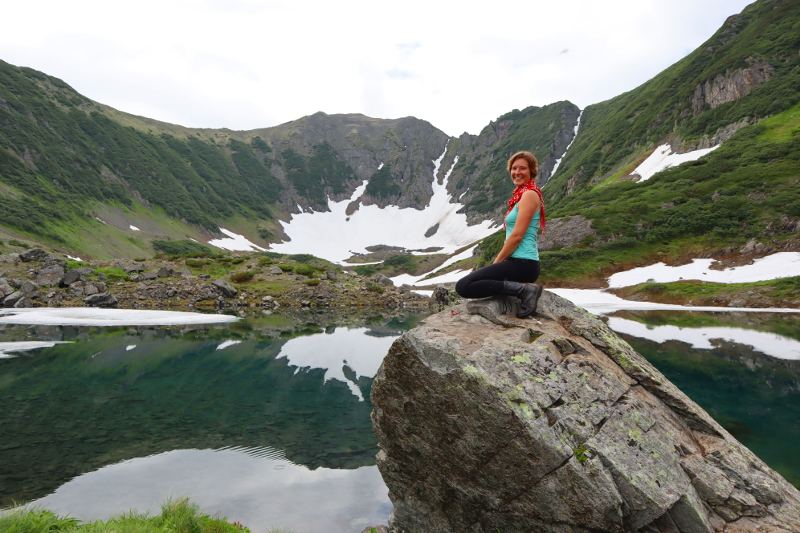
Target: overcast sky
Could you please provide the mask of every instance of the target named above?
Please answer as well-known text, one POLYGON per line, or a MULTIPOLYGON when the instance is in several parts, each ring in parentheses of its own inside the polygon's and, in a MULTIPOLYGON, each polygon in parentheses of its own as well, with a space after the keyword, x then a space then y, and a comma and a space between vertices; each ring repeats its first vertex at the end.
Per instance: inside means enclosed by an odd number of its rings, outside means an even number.
POLYGON ((0 59, 15 65, 31 67, 60 78, 87 97, 126 112, 192 127, 250 129, 275 125, 315 113, 362 113, 371 117, 396 118, 411 115, 428 121, 448 134, 477 133, 496 117, 513 109, 568 99, 582 108, 635 88, 701 45, 732 15, 741 11, 751 0, 495 0, 480 2, 421 0, 388 1, 170 0, 107 1, 20 0, 3 4, 0 59))

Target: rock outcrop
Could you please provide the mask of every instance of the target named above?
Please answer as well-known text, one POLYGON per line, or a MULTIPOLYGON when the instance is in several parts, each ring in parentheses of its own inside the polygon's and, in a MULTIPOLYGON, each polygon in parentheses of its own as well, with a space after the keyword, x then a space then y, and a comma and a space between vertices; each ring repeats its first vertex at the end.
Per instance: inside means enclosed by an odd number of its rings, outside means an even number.
POLYGON ((394 505, 389 527, 396 532, 647 532, 800 532, 800 493, 740 443, 596 317, 545 290, 535 319, 515 319, 513 302, 501 299, 472 301, 435 314, 394 342, 372 386, 373 422, 379 445, 378 464, 394 505))

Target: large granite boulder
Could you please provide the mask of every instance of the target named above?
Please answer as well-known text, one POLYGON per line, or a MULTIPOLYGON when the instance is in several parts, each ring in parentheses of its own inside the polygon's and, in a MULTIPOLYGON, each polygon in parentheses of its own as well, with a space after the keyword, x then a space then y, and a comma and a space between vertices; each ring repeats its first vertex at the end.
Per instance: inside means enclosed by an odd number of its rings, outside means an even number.
POLYGON ((372 386, 373 422, 379 445, 378 465, 394 506, 389 526, 395 532, 560 532, 800 532, 800 493, 741 444, 596 317, 545 290, 535 319, 516 319, 513 302, 500 298, 460 304, 430 317, 394 342, 372 386))

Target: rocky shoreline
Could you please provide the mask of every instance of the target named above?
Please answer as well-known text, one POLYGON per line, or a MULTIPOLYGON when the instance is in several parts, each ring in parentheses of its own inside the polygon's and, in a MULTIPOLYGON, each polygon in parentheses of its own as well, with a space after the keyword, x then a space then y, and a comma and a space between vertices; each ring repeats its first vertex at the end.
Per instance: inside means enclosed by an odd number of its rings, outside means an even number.
POLYGON ((182 310, 310 308, 365 307, 427 309, 430 298, 413 292, 408 286, 395 287, 391 280, 380 274, 367 278, 352 272, 334 268, 318 269, 312 273, 305 269, 305 275, 294 273, 293 268, 302 264, 288 260, 278 261, 271 265, 265 263, 264 258, 253 254, 235 257, 229 267, 209 273, 202 272, 204 264, 198 260, 113 261, 79 262, 51 254, 39 248, 33 248, 18 254, 14 253, 0 256, 0 306, 8 308, 37 307, 108 307, 134 309, 182 310))

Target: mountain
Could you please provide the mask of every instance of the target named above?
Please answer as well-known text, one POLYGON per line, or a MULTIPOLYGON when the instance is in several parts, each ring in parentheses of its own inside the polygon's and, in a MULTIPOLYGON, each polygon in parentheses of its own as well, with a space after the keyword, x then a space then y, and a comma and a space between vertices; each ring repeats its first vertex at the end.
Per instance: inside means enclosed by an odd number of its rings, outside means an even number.
MULTIPOLYGON (((681 263, 693 257, 716 257, 727 262, 744 261, 769 253, 800 250, 800 182, 800 2, 761 0, 729 18, 712 37, 692 53, 636 89, 582 110, 578 133, 557 171, 543 190, 550 215, 580 228, 571 240, 555 234, 550 240, 545 235, 545 275, 567 285, 603 284, 606 276, 616 271, 658 262, 681 263), (670 152, 687 161, 642 180, 643 168, 670 152)), ((485 262, 499 247, 499 238, 487 239, 482 251, 485 262)))
POLYGON ((221 236, 220 227, 233 227, 263 247, 284 237, 280 223, 303 211, 328 211, 328 202, 350 198, 357 186, 367 182, 358 204, 421 209, 432 199, 434 163, 446 148, 439 177, 440 182, 461 151, 469 163, 459 166, 458 181, 451 180, 450 192, 473 199, 474 213, 483 213, 496 196, 497 184, 485 179, 502 162, 492 161, 496 154, 506 158, 522 143, 539 151, 546 171, 563 152, 574 126, 563 118, 577 116, 576 106, 564 103, 512 112, 486 128, 479 136, 464 135, 454 140, 425 121, 409 117, 389 121, 357 115, 329 115, 319 113, 275 127, 249 131, 191 129, 129 115, 87 99, 60 80, 34 70, 0 63, 0 187, 4 193, 0 201, 0 226, 8 237, 44 241, 72 252, 102 257, 140 255, 151 252, 149 241, 166 238, 203 240, 221 236), (107 244, 102 250, 98 238, 107 244))
MULTIPOLYGON (((601 280, 612 271, 658 260, 683 261, 692 256, 730 254, 744 248, 755 254, 800 249, 798 188, 800 108, 800 5, 797 1, 759 0, 728 20, 705 44, 640 87, 582 110, 568 101, 507 112, 475 135, 448 136, 429 123, 413 117, 390 120, 318 113, 275 127, 243 131, 186 128, 124 113, 83 97, 62 81, 31 69, 0 62, 0 240, 9 251, 19 242, 38 242, 69 253, 98 258, 147 256, 156 251, 187 249, 193 241, 231 248, 234 236, 242 235, 255 247, 319 248, 306 235, 337 243, 338 249, 366 260, 382 261, 408 252, 454 254, 497 228, 510 189, 504 162, 519 149, 531 150, 540 160, 540 179, 552 223, 543 243, 546 278, 567 283, 601 280), (685 163, 654 174, 640 169, 643 163, 658 171, 670 155, 685 163), (380 226, 374 238, 365 225, 380 226)), ((479 256, 490 259, 502 238, 496 235, 482 243, 479 256)), ((410 271, 406 261, 395 260, 397 268, 371 267, 393 273, 410 271)), ((468 267, 470 253, 456 256, 468 267)))

